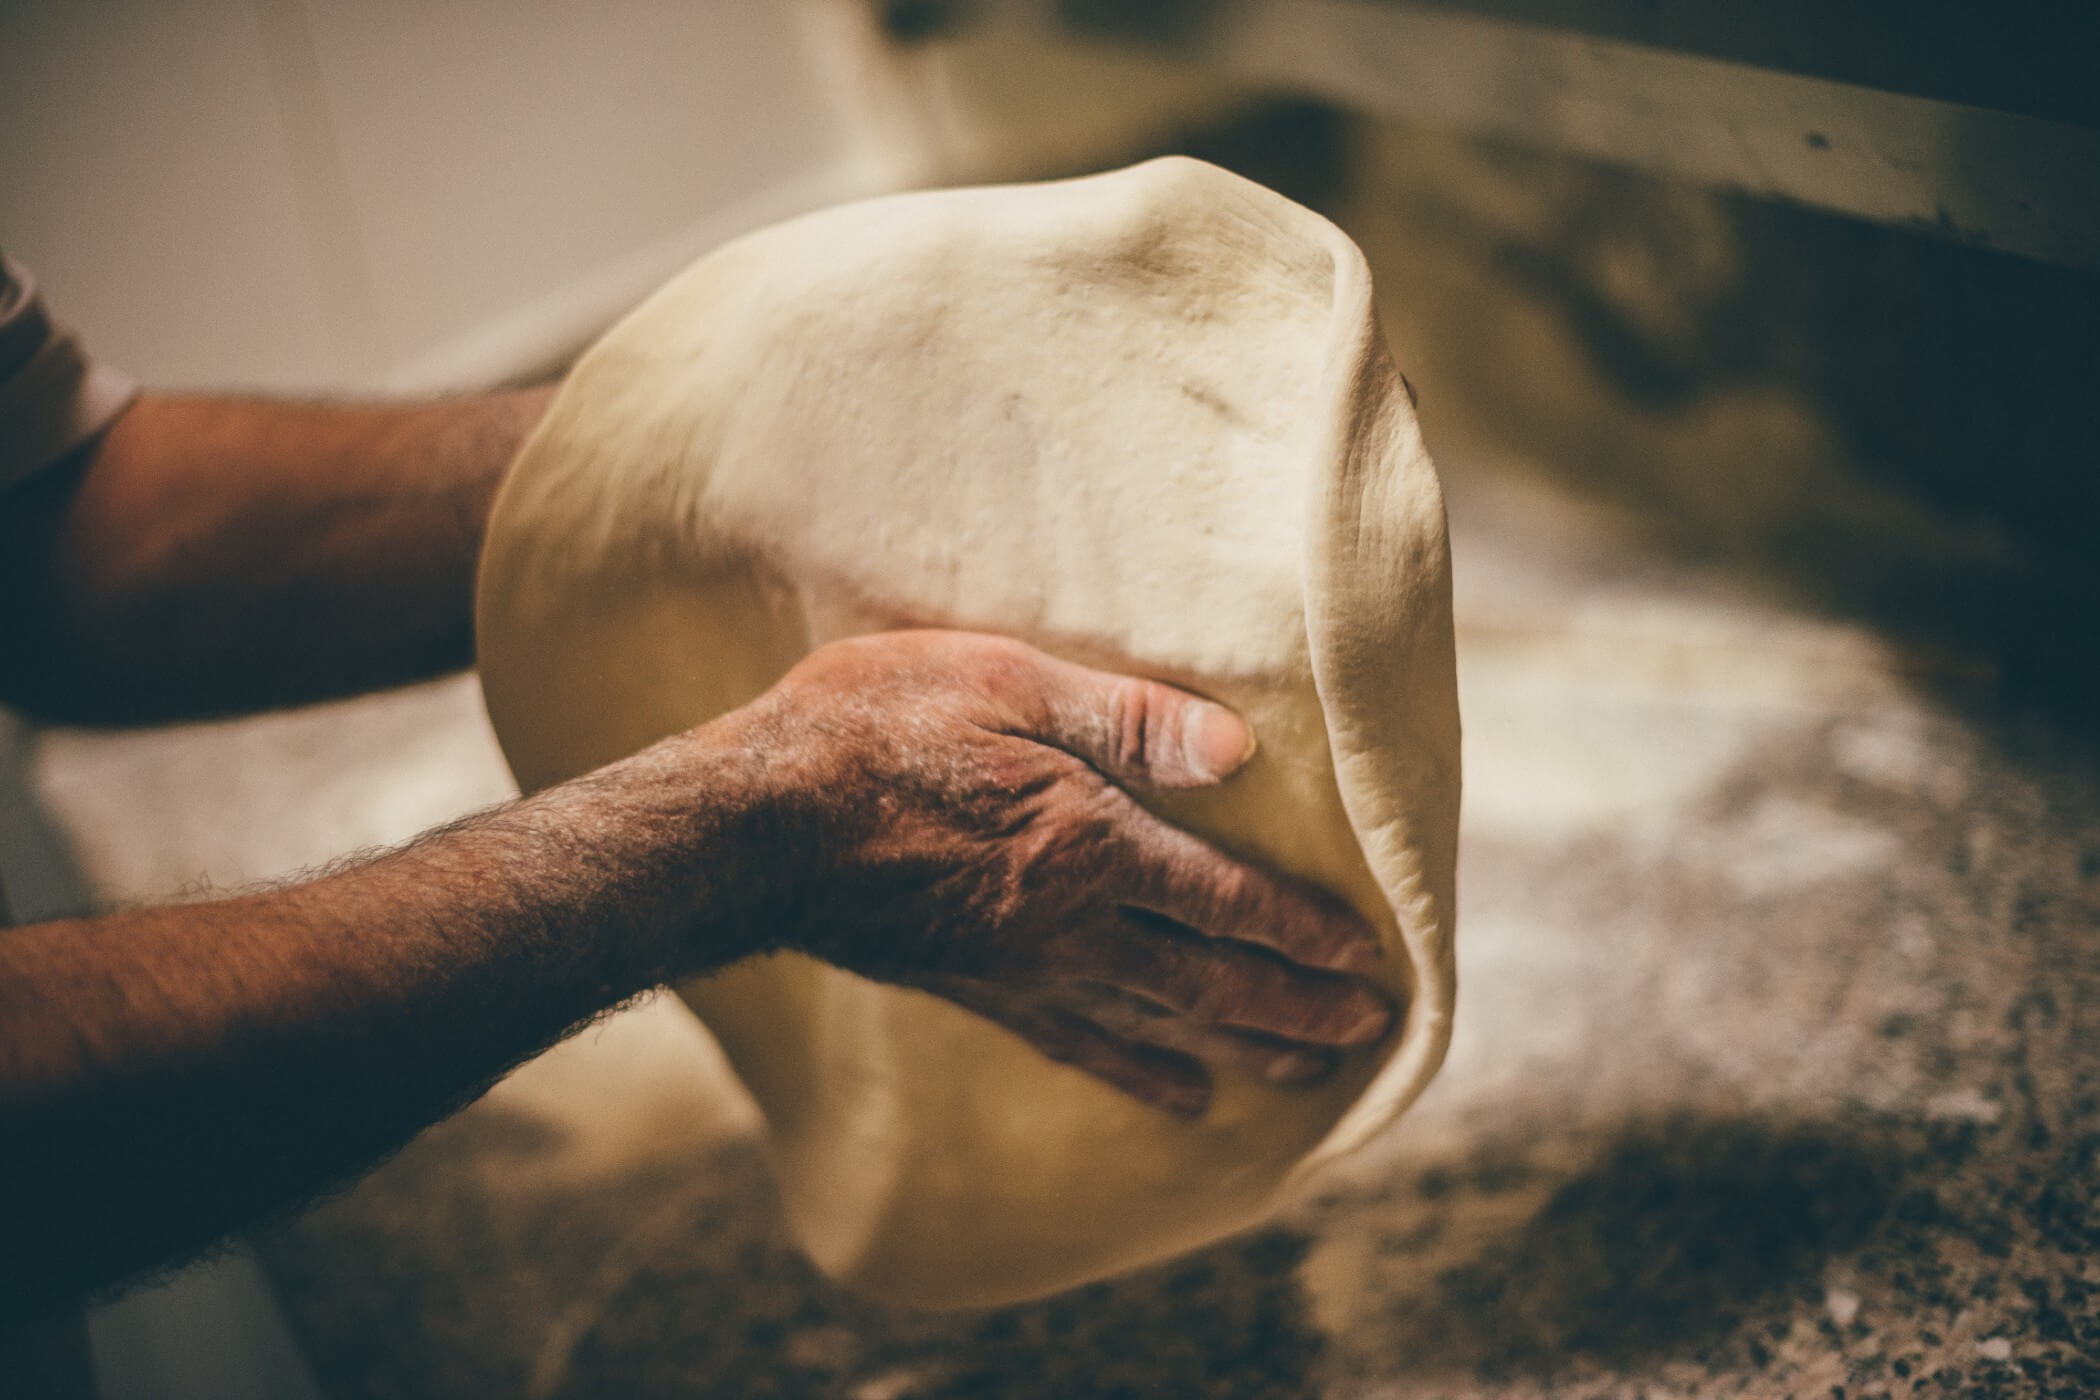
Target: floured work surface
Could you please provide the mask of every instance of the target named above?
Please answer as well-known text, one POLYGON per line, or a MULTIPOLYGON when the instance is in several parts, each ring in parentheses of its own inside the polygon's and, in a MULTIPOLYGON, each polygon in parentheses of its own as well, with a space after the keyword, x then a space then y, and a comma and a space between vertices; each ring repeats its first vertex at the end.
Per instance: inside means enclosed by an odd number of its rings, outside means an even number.
POLYGON ((1443 505, 1405 393, 1383 350, 1361 255, 1330 223, 1266 190, 1194 161, 1166 160, 1076 182, 898 196, 812 215, 726 246, 675 281, 586 355, 513 470, 493 515, 481 581, 480 654, 491 719, 526 789, 578 774, 752 699, 816 644, 898 625, 959 626, 1020 636, 1066 658, 1175 681, 1234 705, 1256 726, 1262 752, 1222 790, 1158 798, 1156 809, 1238 852, 1334 888, 1386 930, 1390 986, 1408 1005, 1403 1031, 1316 1090, 1284 1090, 1222 1074, 1208 1114, 1183 1124, 1042 1057, 1002 1030, 924 994, 874 985, 793 954, 752 962, 684 988, 766 1114, 789 1216, 815 1260, 856 1287, 904 1301, 945 1306, 1024 1298, 1139 1265, 1256 1222, 1304 1166, 1356 1146, 1399 1113, 1435 1071, 1449 1038, 1458 741, 1443 505))

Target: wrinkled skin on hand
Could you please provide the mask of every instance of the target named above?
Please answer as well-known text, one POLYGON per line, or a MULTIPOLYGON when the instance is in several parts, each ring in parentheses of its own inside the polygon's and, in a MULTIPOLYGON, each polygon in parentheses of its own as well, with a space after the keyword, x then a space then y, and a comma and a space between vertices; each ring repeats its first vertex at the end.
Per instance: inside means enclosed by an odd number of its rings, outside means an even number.
POLYGON ((1232 712, 1165 685, 1084 669, 1009 640, 948 632, 896 632, 835 643, 816 651, 740 717, 772 760, 790 765, 807 804, 797 822, 807 838, 781 942, 877 980, 926 989, 996 1021, 1040 1049, 1158 1107, 1189 1117, 1208 1107, 1211 1065, 1231 1065, 1283 1084, 1314 1082, 1332 1070, 1339 1049, 1375 1042, 1393 1026, 1397 1011, 1361 976, 1381 955, 1374 930, 1333 896, 1242 862, 1145 811, 1123 788, 1193 788, 1225 780, 1253 751, 1249 728, 1232 712))

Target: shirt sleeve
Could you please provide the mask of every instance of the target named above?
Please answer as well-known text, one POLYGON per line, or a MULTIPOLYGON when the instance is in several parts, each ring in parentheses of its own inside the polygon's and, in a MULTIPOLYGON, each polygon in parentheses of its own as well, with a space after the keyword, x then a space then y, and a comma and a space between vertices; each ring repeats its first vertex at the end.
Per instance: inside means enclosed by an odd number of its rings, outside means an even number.
POLYGON ((51 466, 108 426, 137 393, 137 385, 127 376, 88 359, 74 335, 50 321, 28 272, 0 253, 0 492, 51 466))

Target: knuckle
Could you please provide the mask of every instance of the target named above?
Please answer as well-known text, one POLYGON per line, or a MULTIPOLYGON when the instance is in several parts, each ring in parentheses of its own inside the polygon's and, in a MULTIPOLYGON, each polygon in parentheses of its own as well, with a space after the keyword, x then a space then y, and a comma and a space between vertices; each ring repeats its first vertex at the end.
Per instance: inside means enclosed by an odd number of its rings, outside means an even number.
POLYGON ((1036 1018, 1025 1037, 1045 1056, 1059 1063, 1079 1065, 1093 1058, 1095 1042, 1086 1023, 1078 1017, 1067 1014, 1049 1013, 1036 1018))
POLYGON ((1390 1024, 1390 1009, 1382 999, 1350 982, 1337 979, 1310 992, 1301 1002, 1306 1034, 1324 1043, 1337 1046, 1367 1043, 1378 1038, 1390 1024))
POLYGON ((1047 1058, 1060 1064, 1072 1064, 1080 1058, 1077 1043, 1068 1035, 1038 1029, 1029 1039, 1032 1045, 1047 1058))
POLYGON ((1155 958, 1155 972, 1162 999, 1185 1014, 1200 1019, 1213 1019, 1221 994, 1211 955, 1186 948, 1162 935, 1155 958))
POLYGON ((1207 858, 1191 857, 1180 872, 1189 922, 1200 931, 1213 937, 1243 936, 1250 924, 1246 872, 1224 858, 1212 855, 1207 858))
POLYGON ((1212 862, 1204 898, 1210 908, 1221 917, 1231 916, 1237 922, 1274 916, 1275 911, 1263 883, 1255 878, 1247 867, 1221 856, 1212 862))
POLYGON ((1016 705, 1039 700, 1040 687, 1032 651, 1019 641, 1003 637, 984 637, 974 643, 968 665, 977 688, 989 698, 1006 705, 1016 705))
POLYGON ((1039 796, 1046 767, 1031 747, 1017 742, 1001 742, 987 746, 979 758, 981 776, 993 799, 1002 802, 1018 800, 1033 809, 1037 805, 1034 799, 1039 796))
POLYGON ((1275 1001, 1282 990, 1271 970, 1245 956, 1234 953, 1216 958, 1208 970, 1205 980, 1205 1010, 1214 1022, 1243 1022, 1275 1001))
POLYGON ((986 832, 998 872, 997 884, 1003 917, 1020 921, 1032 911, 1042 920, 1077 909, 1096 896, 1113 844, 1113 824, 1099 813, 1048 800, 1040 792, 1027 800, 1007 805, 998 826, 986 832))
POLYGON ((1052 875, 1098 883, 1106 877, 1120 849, 1120 823, 1113 803, 1102 799, 1101 795, 1084 787, 1064 792, 1061 784, 1040 794, 1037 807, 1038 815, 1029 832, 1034 842, 1030 850, 1034 863, 1052 875))
POLYGON ((1155 743, 1153 710, 1144 683, 1130 678, 1120 678, 1111 685, 1106 708, 1106 735, 1108 756, 1119 770, 1141 770, 1145 768, 1155 743))

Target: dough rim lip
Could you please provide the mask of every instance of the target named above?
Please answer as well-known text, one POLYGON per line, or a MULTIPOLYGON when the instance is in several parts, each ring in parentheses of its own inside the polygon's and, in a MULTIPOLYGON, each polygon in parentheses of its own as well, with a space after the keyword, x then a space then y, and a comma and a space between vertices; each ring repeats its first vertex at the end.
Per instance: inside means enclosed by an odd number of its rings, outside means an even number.
MULTIPOLYGON (((1336 663, 1313 604, 1335 589, 1341 565, 1331 556, 1335 533, 1320 527, 1341 512, 1336 477, 1347 475, 1345 445, 1358 439, 1361 398, 1330 382, 1334 376, 1362 377, 1368 363, 1386 360, 1367 261, 1356 243, 1325 217, 1314 214, 1327 240, 1332 264, 1330 335, 1322 371, 1322 401, 1329 411, 1318 458, 1334 464, 1328 473, 1307 473, 1312 499, 1305 539, 1305 583, 1307 634, 1314 682, 1325 718, 1336 783, 1365 860, 1386 899, 1411 965, 1412 993, 1396 1047, 1356 1099, 1315 1146, 1282 1178, 1271 1200, 1279 1205, 1325 1166, 1352 1153, 1393 1124, 1424 1092, 1448 1054, 1456 995, 1455 963, 1436 956, 1438 945, 1448 945, 1455 930, 1455 903, 1419 889, 1424 877, 1419 869, 1395 872, 1368 846, 1366 799, 1341 748, 1343 727, 1334 722, 1349 684, 1336 663)), ((1459 781, 1455 732, 1450 777, 1455 790, 1459 781)), ((1445 580, 1448 589, 1448 533, 1444 534, 1445 580)), ((1419 853, 1421 841, 1407 840, 1405 850, 1419 853)), ((1411 395, 1406 420, 1414 425, 1411 395)), ((1348 523, 1361 529, 1360 515, 1348 523)))

